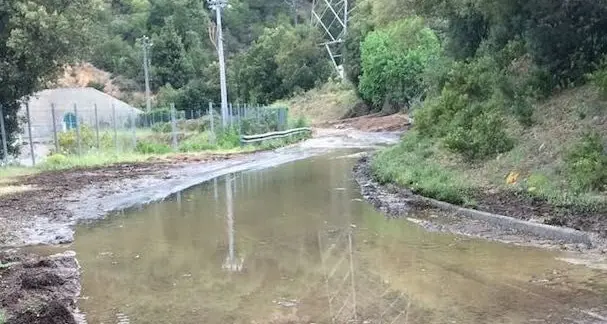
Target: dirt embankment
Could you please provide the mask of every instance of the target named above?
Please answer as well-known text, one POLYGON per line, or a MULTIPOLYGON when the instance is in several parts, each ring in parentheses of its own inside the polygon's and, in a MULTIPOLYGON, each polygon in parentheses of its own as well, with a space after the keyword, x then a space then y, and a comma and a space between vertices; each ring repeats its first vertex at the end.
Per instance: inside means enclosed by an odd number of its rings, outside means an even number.
POLYGON ((0 287, 2 292, 0 296, 0 307, 7 324, 31 324, 62 323, 69 324, 83 322, 76 305, 76 299, 81 291, 79 267, 72 251, 48 257, 40 257, 13 252, 0 252, 0 287))
POLYGON ((401 114, 384 115, 378 114, 363 116, 322 123, 316 126, 324 128, 349 129, 354 129, 367 132, 383 132, 402 131, 407 129, 411 124, 407 115, 401 114))
POLYGON ((382 185, 374 180, 371 172, 369 157, 364 157, 357 164, 354 171, 356 180, 360 185, 363 196, 378 209, 390 217, 404 217, 422 226, 428 230, 446 232, 517 244, 586 252, 599 255, 607 256, 607 240, 597 233, 577 231, 566 227, 549 226, 532 218, 538 214, 543 215, 552 213, 551 207, 540 202, 517 197, 495 193, 477 196, 480 202, 478 210, 463 209, 455 206, 438 202, 418 196, 408 189, 392 185, 382 185))

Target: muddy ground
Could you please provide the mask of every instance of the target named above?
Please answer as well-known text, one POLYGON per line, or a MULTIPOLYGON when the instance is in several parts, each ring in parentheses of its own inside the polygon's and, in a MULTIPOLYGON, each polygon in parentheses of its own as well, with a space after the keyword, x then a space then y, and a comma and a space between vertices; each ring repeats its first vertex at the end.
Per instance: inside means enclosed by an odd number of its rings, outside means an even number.
POLYGON ((0 305, 7 324, 58 323, 72 324, 82 322, 76 303, 76 299, 81 292, 79 268, 74 252, 68 252, 48 257, 40 257, 29 254, 22 254, 16 250, 0 252, 0 287, 2 292, 0 296, 0 305))
POLYGON ((605 229, 607 219, 601 219, 600 215, 594 218, 581 213, 575 214, 575 210, 555 212, 555 207, 544 202, 517 195, 513 193, 487 192, 479 192, 476 197, 479 203, 476 209, 482 211, 527 221, 531 224, 543 223, 554 226, 553 220, 557 218, 564 219, 572 219, 571 223, 556 224, 576 229, 580 229, 576 224, 582 223, 587 225, 580 228, 587 231, 582 233, 588 237, 590 244, 573 243, 567 240, 560 240, 536 235, 505 226, 465 216, 458 213, 437 208, 428 203, 428 200, 415 194, 410 190, 392 185, 381 185, 374 180, 371 174, 369 156, 364 156, 357 164, 354 171, 356 180, 361 187, 362 194, 370 203, 390 217, 407 218, 431 231, 442 231, 510 243, 548 248, 555 248, 596 254, 598 258, 607 257, 607 243, 605 229), (574 221, 577 217, 584 220, 574 221))
POLYGON ((1 185, 26 189, 2 194, 0 202, 0 312, 7 316, 7 323, 74 323, 83 321, 76 311, 74 302, 80 291, 78 265, 74 254, 49 257, 41 257, 24 252, 14 247, 42 244, 61 244, 73 241, 73 226, 78 222, 100 219, 112 212, 136 207, 164 199, 172 194, 225 174, 251 169, 269 167, 325 153, 337 148, 369 148, 398 141, 398 134, 390 133, 367 134, 355 131, 342 131, 334 129, 328 132, 318 132, 314 138, 303 143, 273 151, 259 152, 248 154, 204 154, 175 156, 135 163, 128 163, 92 168, 47 172, 17 178, 1 185))

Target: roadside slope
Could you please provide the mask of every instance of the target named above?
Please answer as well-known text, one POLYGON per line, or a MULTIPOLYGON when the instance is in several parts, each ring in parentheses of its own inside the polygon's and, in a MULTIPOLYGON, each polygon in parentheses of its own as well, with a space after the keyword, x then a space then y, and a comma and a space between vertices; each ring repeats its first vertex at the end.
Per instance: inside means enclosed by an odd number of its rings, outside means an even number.
POLYGON ((401 143, 378 154, 371 163, 374 177, 381 183, 390 183, 405 187, 421 195, 467 207, 512 217, 593 232, 607 238, 607 183, 594 190, 582 190, 577 187, 578 182, 585 181, 606 170, 588 171, 580 167, 596 156, 588 152, 589 158, 584 155, 589 145, 589 134, 607 140, 607 115, 604 108, 607 104, 599 95, 598 91, 590 86, 567 90, 535 106, 534 125, 525 129, 513 121, 507 130, 515 140, 515 146, 511 151, 498 155, 492 159, 471 163, 446 150, 444 145, 422 136, 414 129, 404 137, 401 143), (574 154, 579 157, 575 161, 570 157, 574 154))

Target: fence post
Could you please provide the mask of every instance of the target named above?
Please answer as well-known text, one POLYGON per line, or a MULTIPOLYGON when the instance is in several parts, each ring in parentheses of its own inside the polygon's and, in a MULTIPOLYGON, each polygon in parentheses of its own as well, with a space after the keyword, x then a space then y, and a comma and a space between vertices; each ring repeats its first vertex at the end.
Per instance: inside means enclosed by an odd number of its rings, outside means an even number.
POLYGON ((113 137, 116 153, 118 153, 119 150, 118 145, 117 126, 116 110, 115 105, 116 104, 112 104, 112 112, 113 128, 114 132, 113 137))
POLYGON ((53 128, 53 136, 55 147, 56 153, 59 153, 59 144, 57 136, 56 122, 55 105, 54 103, 52 104, 51 105, 52 124, 53 128))
POLYGON ((101 149, 100 144, 99 125, 98 114, 98 109, 97 104, 94 104, 94 114, 95 120, 96 138, 96 145, 98 150, 100 150, 101 149))
POLYGON ((177 150, 177 145, 176 120, 175 113, 176 113, 175 109, 175 105, 171 102, 170 109, 171 124, 172 134, 172 142, 173 150, 177 150))
POLYGON ((213 107, 213 103, 211 102, 209 102, 209 113, 210 123, 211 137, 210 139, 212 144, 216 143, 215 142, 214 120, 213 107))
POLYGON ((242 124, 241 120, 242 116, 241 111, 241 107, 240 103, 237 103, 237 113, 238 119, 237 117, 238 126, 238 130, 240 136, 242 133, 242 124))
POLYGON ((31 118, 30 111, 29 102, 26 102, 26 114, 28 126, 29 141, 31 158, 32 160, 32 166, 36 166, 36 162, 34 152, 33 140, 32 131, 31 118))
POLYGON ((136 129, 136 115, 134 111, 132 111, 130 115, 131 122, 132 138, 133 146, 133 150, 135 150, 137 146, 136 129))
POLYGON ((230 104, 232 103, 228 104, 228 125, 229 125, 231 129, 232 127, 232 104, 230 104))
POLYGON ((74 104, 74 111, 76 122, 76 133, 78 149, 78 155, 81 155, 82 153, 81 141, 80 132, 80 122, 78 113, 77 104, 74 104))
POLYGON ((8 164, 8 146, 6 132, 4 120, 5 118, 2 104, 0 104, 0 128, 1 138, 3 146, 3 160, 5 165, 8 164))

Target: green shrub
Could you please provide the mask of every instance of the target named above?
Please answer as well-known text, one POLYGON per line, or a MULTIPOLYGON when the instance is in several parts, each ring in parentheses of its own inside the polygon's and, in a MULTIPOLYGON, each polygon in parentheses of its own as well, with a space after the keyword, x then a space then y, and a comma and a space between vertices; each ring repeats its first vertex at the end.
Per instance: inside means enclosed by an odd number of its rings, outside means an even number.
POLYGON ((172 150, 170 146, 166 144, 148 141, 138 141, 137 144, 135 151, 140 153, 147 154, 163 154, 170 153, 172 150))
POLYGON ((299 115, 295 120, 292 125, 293 128, 300 128, 307 127, 309 124, 305 116, 303 115, 299 115))
POLYGON ((162 123, 157 123, 152 126, 152 131, 158 133, 171 133, 172 131, 172 126, 170 122, 160 122, 162 123))
POLYGON ((50 155, 46 158, 45 163, 49 166, 53 168, 63 166, 67 164, 68 163, 68 159, 65 155, 58 153, 50 155))
POLYGON ((428 99, 423 108, 415 113, 415 127, 422 136, 440 138, 449 150, 462 154, 467 160, 478 160, 511 150, 514 143, 505 131, 504 122, 504 113, 507 101, 497 85, 502 81, 500 72, 493 59, 485 57, 469 63, 455 63, 449 73, 448 78, 439 96, 428 99))
POLYGON ((217 148, 217 146, 211 143, 209 139, 209 134, 205 132, 206 133, 199 133, 192 137, 188 138, 181 142, 178 148, 180 152, 195 152, 208 150, 212 150, 217 148))
POLYGON ((605 190, 607 185, 607 153, 605 152, 603 140, 597 132, 591 132, 583 135, 580 141, 571 147, 567 153, 565 159, 566 174, 572 187, 577 191, 601 190, 605 190))
POLYGON ((601 94, 605 98, 607 98, 607 57, 606 55, 597 66, 597 68, 595 71, 588 75, 589 80, 598 88, 601 94))
POLYGON ((87 85, 87 87, 93 88, 99 91, 103 92, 105 89, 105 84, 101 82, 94 81, 90 81, 87 85))
POLYGON ((230 149, 235 148, 240 146, 240 137, 237 130, 232 127, 217 132, 217 136, 216 140, 217 146, 223 149, 230 149))
POLYGON ((362 74, 360 78, 359 89, 362 99, 378 107, 387 103, 393 106, 406 107, 413 98, 420 96, 425 91, 422 77, 426 68, 439 58, 441 50, 440 42, 432 30, 425 26, 424 21, 417 17, 402 20, 384 29, 377 30, 368 34, 361 45, 362 74))
MULTIPOLYGON (((78 153, 78 135, 76 130, 73 129, 68 131, 64 132, 58 134, 59 147, 62 153, 69 154, 78 153)), ((80 147, 84 153, 96 145, 96 137, 93 129, 86 125, 81 125, 79 130, 80 134, 80 147)))

